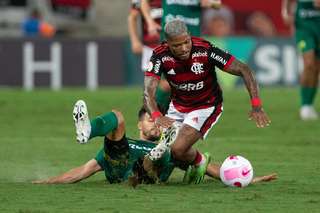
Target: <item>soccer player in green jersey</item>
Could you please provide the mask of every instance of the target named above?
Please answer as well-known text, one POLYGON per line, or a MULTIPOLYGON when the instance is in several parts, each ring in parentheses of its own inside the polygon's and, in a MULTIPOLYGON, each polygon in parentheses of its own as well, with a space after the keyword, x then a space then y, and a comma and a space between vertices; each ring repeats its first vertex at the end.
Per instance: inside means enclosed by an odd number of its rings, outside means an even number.
MULTIPOLYGON (((201 32, 201 14, 202 8, 221 8, 221 0, 162 0, 163 14, 161 25, 163 30, 166 23, 174 19, 179 19, 183 21, 187 26, 189 31, 192 36, 200 36, 201 32)), ((161 28, 152 18, 150 14, 150 7, 147 0, 141 0, 141 6, 142 12, 148 24, 148 28, 150 33, 157 33, 161 28)), ((164 34, 161 32, 161 38, 164 39, 164 34)))
MULTIPOLYGON (((104 146, 98 153, 95 158, 91 159, 84 164, 71 170, 57 176, 46 179, 33 181, 36 184, 48 184, 75 183, 85 179, 100 171, 104 172, 109 183, 119 183, 127 180, 131 177, 138 177, 138 183, 154 183, 155 179, 149 176, 143 168, 143 158, 156 146, 156 142, 160 136, 160 130, 155 126, 154 122, 143 107, 138 114, 139 121, 138 126, 140 134, 139 140, 129 139, 125 134, 125 121, 121 112, 114 110, 97 117, 89 121, 87 108, 85 102, 80 100, 75 104, 73 117, 75 121, 77 140, 80 143, 87 143, 91 138, 99 136, 104 137, 104 146)), ((174 167, 170 154, 166 152, 161 159, 156 164, 159 181, 167 181, 174 167)), ((219 178, 219 174, 220 164, 209 164, 207 174, 212 177, 219 178)), ((253 183, 264 181, 270 181, 277 178, 276 174, 264 175, 266 176, 255 177, 252 182, 253 183)))
MULTIPOLYGON (((73 112, 73 117, 75 121, 77 141, 82 144, 86 143, 92 138, 100 136, 104 137, 104 144, 102 149, 97 153, 96 157, 90 160, 83 165, 58 176, 43 180, 34 181, 33 183, 72 183, 80 181, 100 171, 104 171, 106 179, 111 183, 119 183, 127 180, 129 176, 133 176, 134 173, 140 172, 144 172, 141 168, 144 156, 150 152, 156 145, 155 141, 159 140, 160 130, 155 125, 146 111, 142 108, 139 112, 139 119, 138 126, 140 133, 140 139, 136 140, 126 137, 125 132, 125 123, 124 118, 121 112, 114 110, 97 117, 90 121, 88 115, 87 107, 84 101, 80 100, 75 104, 73 112)), ((173 170, 174 166, 171 160, 169 153, 165 153, 164 158, 157 162, 159 168, 159 181, 166 181, 173 170)), ((154 182, 155 180, 148 177, 146 173, 139 176, 142 177, 141 182, 154 182)))
POLYGON ((295 27, 295 38, 298 49, 302 54, 304 66, 300 81, 301 87, 301 101, 300 116, 302 120, 314 120, 318 119, 318 114, 313 106, 316 95, 319 80, 320 64, 320 0, 283 0, 282 9, 282 14, 284 21, 288 24, 294 23, 295 27), (296 8, 295 15, 293 15, 293 5, 296 1, 296 8))

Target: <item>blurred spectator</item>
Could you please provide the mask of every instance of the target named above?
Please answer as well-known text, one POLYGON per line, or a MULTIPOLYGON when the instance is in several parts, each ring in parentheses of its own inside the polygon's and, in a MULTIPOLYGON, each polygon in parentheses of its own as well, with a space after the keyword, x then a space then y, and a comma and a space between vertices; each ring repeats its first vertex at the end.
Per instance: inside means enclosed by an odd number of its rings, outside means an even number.
POLYGON ((31 12, 30 17, 29 17, 23 22, 22 29, 25 36, 36 36, 51 37, 55 35, 55 31, 56 31, 54 26, 50 24, 43 21, 42 20, 42 16, 39 10, 37 9, 33 9, 31 12))
POLYGON ((210 9, 205 10, 203 18, 204 23, 203 28, 203 34, 209 35, 211 36, 222 37, 231 35, 233 33, 234 21, 234 17, 230 9, 224 6, 218 10, 210 9))
POLYGON ((276 29, 273 22, 272 22, 271 18, 264 13, 259 11, 257 11, 250 15, 247 20, 247 27, 249 32, 248 33, 254 36, 261 37, 271 37, 277 35, 276 29))

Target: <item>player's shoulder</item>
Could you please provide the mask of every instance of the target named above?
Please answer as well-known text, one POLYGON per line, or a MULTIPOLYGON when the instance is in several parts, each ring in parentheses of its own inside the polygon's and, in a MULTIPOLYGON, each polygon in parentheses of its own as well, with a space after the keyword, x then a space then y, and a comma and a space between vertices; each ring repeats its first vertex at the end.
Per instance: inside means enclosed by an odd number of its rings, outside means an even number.
POLYGON ((207 49, 211 47, 211 43, 208 41, 202 38, 198 37, 193 37, 192 35, 191 40, 192 38, 192 43, 194 47, 205 48, 207 49))
POLYGON ((166 42, 162 42, 162 43, 154 48, 154 50, 153 50, 156 55, 161 55, 165 54, 169 52, 169 48, 166 42))

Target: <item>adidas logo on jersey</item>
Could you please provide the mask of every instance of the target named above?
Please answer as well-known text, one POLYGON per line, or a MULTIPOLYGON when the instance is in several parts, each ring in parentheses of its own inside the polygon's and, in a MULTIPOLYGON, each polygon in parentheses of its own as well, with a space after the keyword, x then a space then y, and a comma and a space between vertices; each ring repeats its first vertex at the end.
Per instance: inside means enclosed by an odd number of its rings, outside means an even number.
POLYGON ((170 72, 169 70, 167 74, 172 75, 176 75, 175 71, 173 70, 175 69, 171 69, 170 72))

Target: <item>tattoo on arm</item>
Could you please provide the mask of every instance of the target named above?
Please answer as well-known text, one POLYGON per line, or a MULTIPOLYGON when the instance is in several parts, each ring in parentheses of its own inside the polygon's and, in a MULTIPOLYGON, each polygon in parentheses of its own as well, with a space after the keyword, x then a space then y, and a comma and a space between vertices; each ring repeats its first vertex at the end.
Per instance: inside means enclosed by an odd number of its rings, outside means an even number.
POLYGON ((247 89, 249 93, 251 98, 255 97, 259 97, 259 89, 256 81, 252 71, 249 66, 243 63, 236 59, 235 59, 227 69, 225 70, 224 71, 234 75, 241 76, 243 79, 247 89))
POLYGON ((156 99, 155 95, 157 87, 159 83, 159 80, 154 77, 150 76, 145 76, 144 81, 144 106, 145 108, 148 112, 149 113, 159 110, 157 106, 156 99))

